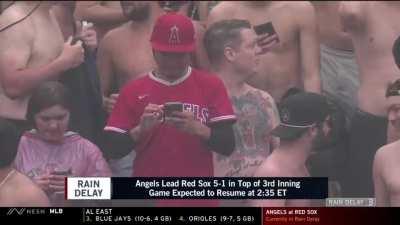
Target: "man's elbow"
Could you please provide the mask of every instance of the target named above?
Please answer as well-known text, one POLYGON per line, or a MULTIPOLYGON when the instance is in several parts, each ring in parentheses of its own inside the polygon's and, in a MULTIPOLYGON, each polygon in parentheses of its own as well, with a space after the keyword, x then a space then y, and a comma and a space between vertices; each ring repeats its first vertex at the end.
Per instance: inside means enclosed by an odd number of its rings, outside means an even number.
POLYGON ((9 98, 15 100, 13 99, 17 99, 23 97, 25 94, 24 90, 19 86, 21 85, 9 83, 4 85, 3 86, 4 94, 9 98))
POLYGON ((100 145, 102 150, 105 157, 109 159, 118 159, 123 157, 129 154, 133 149, 135 144, 129 135, 129 133, 121 133, 110 131, 105 130, 102 134, 102 137, 100 145))
POLYGON ((222 125, 224 126, 216 127, 212 128, 211 133, 212 131, 211 137, 208 143, 212 150, 222 155, 228 156, 232 154, 235 148, 235 137, 232 125, 222 125))

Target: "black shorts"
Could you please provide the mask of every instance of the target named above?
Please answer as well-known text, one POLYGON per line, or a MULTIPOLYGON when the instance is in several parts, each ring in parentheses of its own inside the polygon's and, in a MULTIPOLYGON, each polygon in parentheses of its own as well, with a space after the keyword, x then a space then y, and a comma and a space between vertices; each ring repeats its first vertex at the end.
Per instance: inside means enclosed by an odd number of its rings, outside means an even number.
POLYGON ((357 110, 353 117, 350 132, 349 149, 344 176, 346 177, 343 186, 343 193, 345 197, 373 197, 374 195, 372 172, 373 159, 377 150, 387 143, 387 129, 388 121, 386 117, 379 117, 363 111, 357 110))

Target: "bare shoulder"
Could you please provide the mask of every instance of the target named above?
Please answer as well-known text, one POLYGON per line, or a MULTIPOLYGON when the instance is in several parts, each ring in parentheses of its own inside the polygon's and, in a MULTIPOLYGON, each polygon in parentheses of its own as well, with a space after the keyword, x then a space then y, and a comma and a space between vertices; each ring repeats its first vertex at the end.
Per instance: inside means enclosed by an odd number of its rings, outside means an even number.
POLYGON ((386 162, 391 159, 399 158, 400 156, 400 151, 397 150, 400 148, 400 140, 397 141, 386 145, 385 145, 379 149, 378 150, 375 155, 375 160, 376 162, 382 164, 380 163, 386 162))
MULTIPOLYGON (((294 12, 298 13, 303 12, 312 12, 314 9, 314 7, 310 2, 306 1, 275 1, 268 7, 270 11, 279 12, 294 13, 294 12)), ((297 15, 293 14, 291 15, 295 16, 297 15)))
POLYGON ((128 24, 130 23, 127 23, 120 26, 113 29, 112 29, 106 33, 101 41, 100 46, 101 44, 102 48, 108 49, 112 49, 114 45, 119 44, 120 44, 120 41, 129 34, 129 29, 128 24))
POLYGON ((271 95, 267 92, 263 90, 255 88, 249 85, 248 86, 248 90, 259 95, 267 101, 269 102, 273 102, 274 104, 274 100, 271 95))
POLYGON ((210 12, 208 17, 207 26, 208 26, 215 22, 226 19, 234 18, 237 10, 240 8, 239 3, 231 1, 223 1, 215 6, 210 12))
POLYGON ((299 23, 306 21, 309 17, 314 15, 315 13, 315 8, 310 1, 300 1, 288 2, 284 1, 286 2, 278 2, 276 5, 277 8, 280 8, 293 15, 293 19, 299 23))
POLYGON ((22 18, 23 18, 24 12, 21 8, 15 5, 11 5, 10 7, 3 11, 2 12, 0 15, 0 29, 4 28, 3 27, 8 25, 22 18))
POLYGON ((389 144, 388 144, 384 146, 377 150, 374 157, 373 164, 373 169, 374 177, 379 176, 385 176, 385 174, 392 173, 388 171, 393 171, 393 169, 398 167, 398 162, 400 158, 400 154, 398 150, 400 146, 400 140, 389 144))
POLYGON ((29 206, 42 207, 49 206, 49 201, 45 193, 32 181, 29 178, 22 174, 18 172, 16 172, 16 174, 13 180, 11 180, 12 185, 14 188, 14 193, 16 197, 17 195, 19 200, 18 203, 21 206, 29 206))
POLYGON ((193 21, 193 25, 195 29, 195 30, 196 35, 198 33, 204 33, 205 29, 204 25, 198 21, 193 21))
POLYGON ((26 13, 24 9, 20 9, 19 7, 13 7, 8 9, 0 15, 0 28, 3 32, 0 32, 0 39, 2 40, 0 43, 0 49, 4 49, 4 48, 20 44, 22 42, 28 42, 33 40, 34 35, 33 24, 30 19, 26 19, 20 22, 17 22, 24 17, 26 13))
POLYGON ((239 3, 232 1, 222 1, 222 2, 218 4, 213 8, 212 9, 210 13, 222 13, 226 14, 231 13, 236 11, 239 3))
POLYGON ((264 160, 262 164, 259 166, 254 175, 256 177, 279 177, 284 176, 284 175, 281 168, 280 168, 279 164, 274 158, 272 154, 271 156, 264 160))

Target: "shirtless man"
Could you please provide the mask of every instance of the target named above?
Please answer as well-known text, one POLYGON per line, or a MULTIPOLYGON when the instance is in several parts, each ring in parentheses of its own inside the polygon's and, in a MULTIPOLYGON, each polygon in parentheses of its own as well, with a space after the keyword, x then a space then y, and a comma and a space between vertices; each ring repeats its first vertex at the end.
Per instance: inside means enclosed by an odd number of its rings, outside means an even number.
MULTIPOLYGON (((274 100, 268 93, 250 86, 245 82, 255 74, 259 60, 257 53, 257 37, 250 24, 247 20, 241 20, 233 19, 220 21, 210 26, 206 32, 204 39, 204 43, 215 72, 225 84, 237 118, 237 122, 233 125, 236 146, 234 152, 229 156, 214 153, 214 176, 221 177, 249 177, 253 176, 255 171, 279 143, 278 139, 270 135, 271 130, 279 124, 279 117, 274 100)), ((223 206, 242 206, 243 200, 230 201, 230 200, 221 201, 223 206)))
POLYGON ((338 106, 338 113, 342 120, 336 119, 334 124, 344 128, 337 131, 339 135, 334 144, 331 148, 314 155, 309 159, 310 173, 314 176, 327 176, 331 185, 329 190, 333 193, 340 193, 340 182, 343 176, 343 165, 347 157, 348 139, 348 131, 351 119, 357 107, 357 91, 359 86, 358 69, 351 39, 348 33, 344 32, 340 21, 339 10, 339 1, 333 1, 326 2, 319 1, 312 1, 316 11, 317 20, 319 31, 321 68, 320 72, 322 93, 338 106))
POLYGON ((321 2, 316 1, 311 3, 315 6, 319 32, 319 39, 321 44, 320 48, 321 64, 321 69, 320 73, 321 77, 322 93, 336 101, 345 112, 348 125, 357 107, 357 92, 359 85, 358 70, 351 38, 348 33, 344 32, 339 15, 339 1, 321 2))
POLYGON ((94 23, 99 40, 101 40, 108 31, 115 28, 128 21, 128 17, 127 19, 122 12, 121 6, 119 1, 77 1, 75 10, 74 17, 78 20, 83 20, 88 21, 94 23))
POLYGON ((14 160, 17 152, 19 140, 20 139, 15 127, 10 123, 4 119, 0 119, 0 207, 49 207, 49 201, 45 193, 34 183, 27 177, 13 169, 12 166, 14 160))
POLYGON ((372 163, 376 150, 383 146, 387 141, 387 135, 388 123, 386 115, 387 111, 385 93, 388 83, 392 82, 399 76, 398 69, 394 62, 392 54, 392 47, 395 40, 398 36, 400 32, 400 24, 396 21, 400 20, 400 2, 381 2, 341 2, 339 8, 341 21, 346 32, 350 34, 354 47, 359 70, 360 86, 358 92, 358 101, 359 109, 355 112, 352 122, 350 133, 350 141, 347 174, 347 180, 343 186, 345 195, 353 197, 369 197, 373 195, 372 169, 372 163))
POLYGON ((234 127, 236 147, 234 152, 229 156, 214 154, 214 175, 224 177, 244 177, 253 176, 255 171, 262 162, 272 151, 272 149, 278 146, 278 140, 270 135, 271 130, 279 124, 279 117, 275 103, 271 96, 266 92, 252 87, 245 82, 255 74, 259 60, 257 53, 257 37, 250 24, 247 20, 241 20, 233 19, 220 21, 210 26, 206 32, 204 40, 204 44, 213 65, 214 71, 221 79, 224 83, 230 97, 235 113, 237 117, 237 121, 234 127))
POLYGON ((79 123, 80 130, 80 134, 94 143, 99 146, 101 137, 101 131, 105 124, 106 113, 103 108, 103 101, 100 89, 100 83, 96 65, 96 57, 98 44, 96 31, 93 27, 93 23, 85 21, 76 21, 73 15, 75 7, 75 2, 67 1, 60 1, 51 7, 51 12, 55 15, 65 41, 70 36, 81 39, 85 50, 85 60, 80 66, 73 71, 69 71, 76 75, 70 76, 67 74, 61 79, 68 88, 72 91, 75 102, 74 110, 78 116, 78 118, 72 118, 71 122, 72 124, 71 128, 76 127, 75 123, 79 123), (64 77, 71 77, 67 82, 64 77))
MULTIPOLYGON (((306 167, 306 162, 313 150, 318 149, 329 143, 331 134, 330 118, 331 110, 326 98, 320 95, 313 93, 299 93, 284 99, 280 106, 280 112, 281 124, 271 132, 272 134, 280 138, 280 146, 272 152, 272 153, 261 165, 256 172, 254 176, 259 177, 310 177, 309 173, 306 167)), ((253 200, 249 201, 251 206, 264 207, 306 207, 312 205, 310 200, 280 200, 253 200)))
POLYGON ((53 3, 49 2, 16 2, 0 14, 0 41, 0 81, 1 85, 0 90, 0 117, 8 119, 14 123, 19 130, 26 130, 27 126, 25 118, 27 103, 31 91, 44 81, 53 79, 57 79, 60 74, 83 63, 84 51, 79 40, 75 45, 71 45, 72 37, 65 43, 54 16, 48 11, 53 3), (17 21, 21 21, 11 26, 9 26, 17 21))
MULTIPOLYGON (((380 148, 376 153, 373 165, 373 176, 375 196, 377 206, 389 207, 387 206, 400 207, 400 180, 397 175, 400 171, 400 154, 399 150, 400 146, 400 139, 394 142, 380 148)), ((398 134, 400 131, 400 80, 397 80, 389 86, 386 94, 388 102, 388 119, 390 124, 392 124, 398 134)))
POLYGON ((143 2, 123 1, 121 4, 123 12, 131 21, 109 32, 100 43, 97 62, 104 102, 104 106, 109 113, 111 112, 118 96, 119 90, 128 80, 137 78, 140 74, 144 74, 152 69, 155 63, 153 59, 151 48, 149 41, 154 21, 163 13, 157 2, 143 2))
POLYGON ((208 26, 217 21, 225 19, 245 19, 250 21, 253 26, 265 23, 271 21, 279 39, 277 43, 271 47, 271 51, 261 56, 260 65, 257 76, 250 80, 249 84, 255 87, 269 92, 276 102, 280 102, 282 96, 291 88, 296 87, 303 88, 307 91, 320 93, 319 60, 319 44, 317 34, 317 28, 314 9, 310 2, 280 2, 268 1, 258 2, 254 1, 236 2, 222 2, 212 9, 209 15, 207 25, 208 26))

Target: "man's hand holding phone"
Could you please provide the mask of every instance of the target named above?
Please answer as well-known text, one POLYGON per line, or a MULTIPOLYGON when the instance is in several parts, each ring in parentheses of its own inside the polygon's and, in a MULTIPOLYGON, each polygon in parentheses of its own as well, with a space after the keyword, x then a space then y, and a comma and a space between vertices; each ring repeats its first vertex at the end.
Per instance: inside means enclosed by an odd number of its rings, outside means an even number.
POLYGON ((168 102, 163 105, 163 113, 164 119, 168 117, 172 117, 174 112, 183 112, 183 104, 180 102, 168 102))
POLYGON ((210 133, 210 129, 199 121, 195 119, 193 112, 187 112, 183 110, 183 104, 179 103, 166 103, 164 106, 164 114, 165 122, 174 126, 178 129, 186 133, 187 133, 202 137, 203 139, 208 140, 210 133))
POLYGON ((132 136, 135 141, 139 141, 139 140, 143 135, 147 133, 156 126, 162 123, 163 121, 163 110, 162 112, 163 106, 161 105, 153 104, 149 103, 145 108, 143 113, 140 119, 139 125, 130 131, 130 135, 132 136))
POLYGON ((258 55, 267 53, 269 51, 277 44, 279 43, 279 38, 272 24, 272 22, 268 22, 266 23, 254 26, 253 28, 255 32, 258 36, 257 39, 257 43, 260 47, 260 51, 256 53, 258 54, 258 55))

